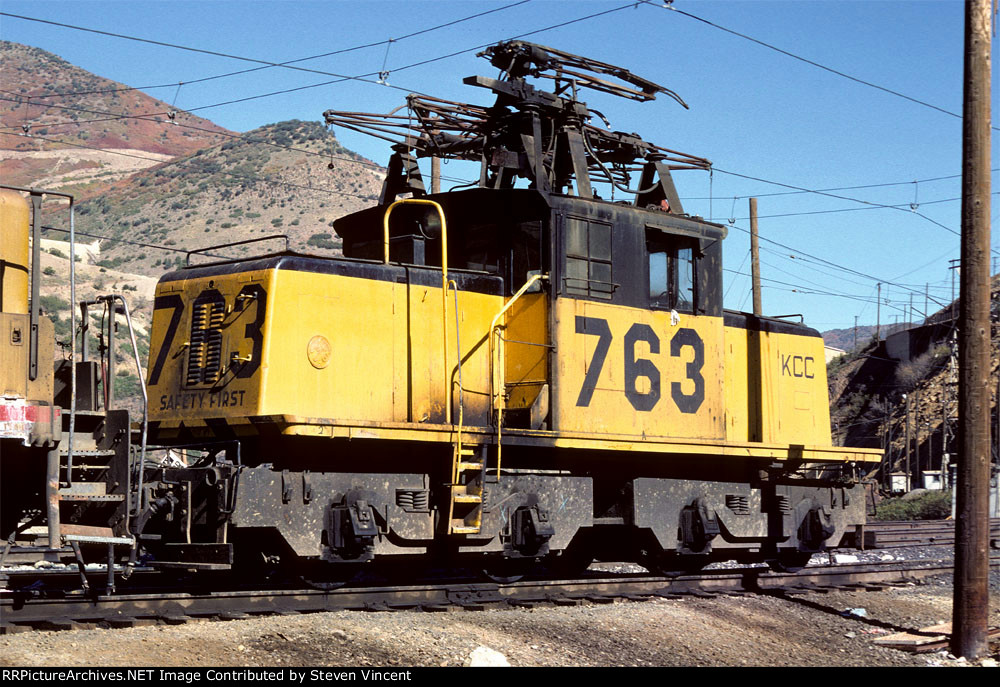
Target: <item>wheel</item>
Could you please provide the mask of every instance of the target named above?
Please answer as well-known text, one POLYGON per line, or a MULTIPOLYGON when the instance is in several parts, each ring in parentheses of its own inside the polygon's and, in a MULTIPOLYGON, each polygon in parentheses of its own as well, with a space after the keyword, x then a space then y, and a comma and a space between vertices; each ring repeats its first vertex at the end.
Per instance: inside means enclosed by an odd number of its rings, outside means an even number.
POLYGON ((561 577, 574 577, 579 575, 586 571, 594 559, 592 554, 579 548, 575 549, 571 548, 564 550, 557 556, 549 556, 545 561, 545 566, 551 571, 553 575, 561 577))
POLYGON ((508 584, 520 581, 536 566, 534 559, 499 559, 501 560, 491 561, 481 570, 481 574, 490 580, 499 584, 508 584))
POLYGON ((298 564, 296 571, 298 580, 309 588, 324 591, 331 591, 341 588, 353 580, 360 571, 360 565, 349 563, 330 563, 322 561, 309 561, 298 564))
POLYGON ((708 556, 687 555, 683 556, 673 553, 664 553, 647 557, 640 561, 641 565, 654 574, 669 577, 678 577, 683 575, 696 573, 709 563, 708 556))
POLYGON ((766 560, 767 564, 773 571, 793 573, 797 572, 804 568, 810 561, 812 554, 805 552, 790 552, 781 554, 775 559, 766 560))

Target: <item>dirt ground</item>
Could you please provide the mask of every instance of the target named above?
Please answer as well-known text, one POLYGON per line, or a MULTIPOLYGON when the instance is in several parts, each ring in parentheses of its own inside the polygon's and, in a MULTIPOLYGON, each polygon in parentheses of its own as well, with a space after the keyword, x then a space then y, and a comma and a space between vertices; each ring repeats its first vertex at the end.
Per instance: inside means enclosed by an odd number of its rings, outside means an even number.
MULTIPOLYGON (((493 665, 532 666, 995 666, 1000 654, 1000 642, 993 642, 991 658, 976 663, 950 657, 947 652, 913 654, 877 646, 873 640, 890 632, 919 629, 951 619, 952 587, 950 578, 936 578, 926 582, 879 592, 841 591, 785 599, 763 596, 667 599, 572 607, 545 607, 435 613, 419 612, 340 612, 251 618, 246 620, 193 622, 184 625, 62 632, 37 632, 0 636, 0 666, 166 666, 189 667, 236 666, 434 666, 493 665)), ((1000 573, 992 573, 990 625, 1000 625, 1000 573)))

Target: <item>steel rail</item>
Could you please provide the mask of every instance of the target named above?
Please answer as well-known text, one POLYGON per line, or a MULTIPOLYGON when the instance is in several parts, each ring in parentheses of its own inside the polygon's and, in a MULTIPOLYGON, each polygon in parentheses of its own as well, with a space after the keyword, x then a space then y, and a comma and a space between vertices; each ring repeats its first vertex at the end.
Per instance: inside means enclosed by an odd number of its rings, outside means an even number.
MULTIPOLYGON (((326 591, 303 589, 155 591, 149 590, 113 595, 61 594, 46 598, 33 590, 6 590, 0 597, 0 634, 35 629, 85 628, 97 624, 117 626, 158 623, 178 623, 201 618, 232 619, 260 615, 349 610, 478 610, 491 607, 609 603, 623 599, 638 600, 656 597, 711 596, 753 593, 791 595, 840 589, 873 591, 912 582, 921 578, 952 572, 951 560, 924 560, 808 567, 798 572, 777 573, 762 567, 709 570, 673 578, 653 575, 593 573, 571 580, 528 580, 506 584, 478 582, 431 583, 400 586, 356 586, 326 591)), ((993 567, 1000 567, 1000 556, 990 560, 993 567)))

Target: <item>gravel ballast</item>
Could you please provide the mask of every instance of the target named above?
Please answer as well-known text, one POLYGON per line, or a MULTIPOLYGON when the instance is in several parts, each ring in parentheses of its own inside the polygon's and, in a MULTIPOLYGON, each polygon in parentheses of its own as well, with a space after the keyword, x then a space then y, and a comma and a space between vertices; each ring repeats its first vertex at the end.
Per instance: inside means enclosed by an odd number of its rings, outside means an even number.
MULTIPOLYGON (((877 646, 873 640, 892 632, 913 630, 951 620, 952 588, 950 577, 939 577, 878 592, 836 591, 783 598, 759 595, 708 598, 654 599, 568 607, 548 606, 440 613, 347 611, 130 628, 50 632, 42 631, 0 636, 0 666, 278 666, 452 666, 477 665, 546 666, 885 666, 976 665, 943 653, 913 654, 877 646)), ((1000 625, 1000 573, 992 572, 990 625, 1000 625)), ((995 665, 1000 647, 996 642, 985 665, 995 665)))

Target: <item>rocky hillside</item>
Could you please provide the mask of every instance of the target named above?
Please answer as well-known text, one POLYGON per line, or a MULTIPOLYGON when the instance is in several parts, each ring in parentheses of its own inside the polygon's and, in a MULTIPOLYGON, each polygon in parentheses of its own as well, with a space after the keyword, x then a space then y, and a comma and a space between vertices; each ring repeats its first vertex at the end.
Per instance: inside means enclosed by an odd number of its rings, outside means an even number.
POLYGON ((170 105, 124 85, 92 74, 45 50, 0 40, 0 151, 0 174, 6 183, 23 186, 30 185, 80 194, 99 193, 108 182, 115 181, 136 171, 223 141, 231 132, 204 119, 178 112, 171 123, 167 115, 173 109, 170 105))
MULTIPOLYGON (((821 333, 825 344, 846 351, 851 351, 856 348, 866 346, 870 341, 877 331, 875 326, 866 325, 857 327, 857 332, 853 327, 828 330, 821 333)), ((883 324, 879 329, 880 336, 884 337, 896 331, 914 326, 913 323, 894 323, 893 325, 883 324)))
MULTIPOLYGON (((75 227, 81 232, 101 237, 101 266, 135 273, 157 275, 186 261, 184 251, 244 240, 282 234, 288 235, 292 249, 317 253, 336 251, 339 246, 332 229, 333 219, 368 206, 377 200, 383 176, 380 167, 341 147, 332 134, 319 123, 292 121, 269 125, 164 164, 134 174, 101 195, 78 204, 75 227)), ((283 243, 276 241, 221 251, 211 251, 213 255, 240 256, 282 249, 283 243)))
MULTIPOLYGON (((150 306, 157 277, 185 262, 187 250, 279 234, 287 234, 291 248, 321 254, 338 252, 340 243, 332 229, 333 219, 371 205, 377 198, 385 170, 340 146, 332 134, 318 123, 294 121, 268 125, 240 135, 179 111, 169 120, 170 105, 145 94, 87 72, 44 50, 9 42, 0 42, 0 176, 6 184, 72 192, 77 198, 75 220, 80 242, 90 244, 86 257, 78 252, 76 300, 114 292, 125 295, 131 305, 143 367, 147 353, 150 306)), ((53 242, 67 240, 68 213, 57 199, 46 200, 42 223, 53 228, 43 234, 41 306, 56 325, 56 338, 67 350, 70 339, 69 246, 53 242)), ((139 377, 135 373, 131 349, 123 330, 117 349, 120 395, 134 411, 138 408, 139 377)), ((281 249, 285 243, 274 241, 213 253, 232 257, 281 249)), ((57 346, 57 358, 67 355, 57 346)))
MULTIPOLYGON (((910 352, 902 360, 894 359, 891 341, 873 342, 833 361, 829 367, 831 412, 835 444, 868 447, 885 447, 891 467, 876 474, 877 479, 886 480, 885 472, 905 470, 907 458, 906 445, 907 404, 911 437, 909 456, 915 470, 938 470, 944 452, 953 455, 956 451, 958 377, 956 327, 957 301, 931 316, 925 326, 910 330, 910 352)), ((997 390, 1000 377, 1000 274, 992 279, 992 305, 991 390, 997 390)), ((994 392, 992 421, 996 427, 997 400, 994 392)))

